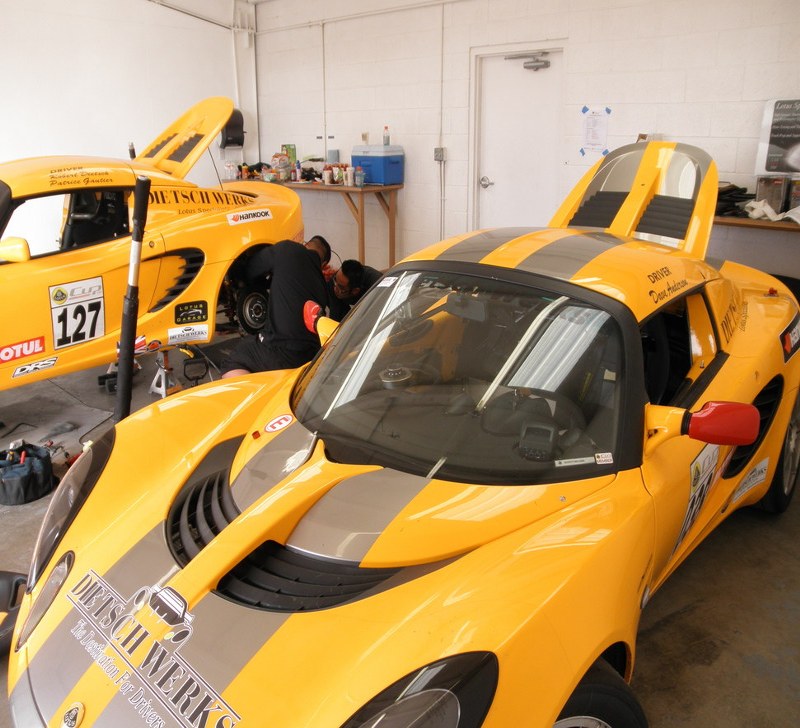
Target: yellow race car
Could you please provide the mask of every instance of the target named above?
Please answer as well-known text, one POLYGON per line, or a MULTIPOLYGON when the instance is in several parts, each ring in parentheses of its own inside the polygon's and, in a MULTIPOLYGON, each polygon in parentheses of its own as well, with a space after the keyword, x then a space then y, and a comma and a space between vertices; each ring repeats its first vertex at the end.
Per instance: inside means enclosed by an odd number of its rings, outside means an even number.
POLYGON ((658 141, 619 148, 591 170, 560 208, 549 229, 487 229, 443 241, 391 268, 340 324, 308 317, 326 344, 303 370, 264 373, 208 384, 158 402, 126 419, 85 450, 56 491, 40 535, 11 644, 8 694, 18 728, 59 725, 302 728, 644 728, 647 719, 630 689, 640 614, 657 588, 715 526, 738 508, 759 504, 771 512, 786 509, 798 479, 800 314, 791 292, 769 275, 727 261, 716 269, 704 261, 718 183, 714 163, 701 149, 658 141))
POLYGON ((154 351, 165 347, 210 341, 216 330, 218 308, 221 322, 252 332, 264 325, 266 314, 266 295, 246 286, 244 274, 248 257, 260 247, 284 239, 302 240, 303 228, 300 200, 292 190, 256 181, 226 181, 214 188, 202 188, 183 179, 226 125, 234 112, 232 100, 216 96, 198 103, 167 128, 133 160, 75 157, 32 158, 0 164, 0 390, 115 361, 130 259, 133 189, 139 175, 152 180, 138 280, 139 290, 138 349, 154 351))

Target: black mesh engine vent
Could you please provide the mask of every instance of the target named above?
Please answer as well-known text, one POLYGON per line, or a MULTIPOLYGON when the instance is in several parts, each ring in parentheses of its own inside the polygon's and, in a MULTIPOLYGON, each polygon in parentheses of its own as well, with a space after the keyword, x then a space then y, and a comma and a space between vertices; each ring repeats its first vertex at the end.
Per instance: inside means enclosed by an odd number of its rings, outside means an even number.
POLYGON ((174 282, 161 298, 151 307, 150 312, 155 312, 161 310, 181 294, 195 278, 202 268, 205 258, 204 254, 201 250, 195 249, 187 249, 185 250, 175 251, 172 255, 182 258, 181 271, 174 282))
MULTIPOLYGON (((267 541, 247 556, 220 580, 216 592, 224 597, 247 606, 274 611, 308 611, 328 608, 362 596, 366 592, 377 587, 401 570, 397 568, 360 568, 357 564, 318 557, 296 551, 272 541, 267 541)), ((186 484, 169 512, 166 525, 167 534, 173 555, 180 566, 185 566, 209 543, 241 513, 233 500, 229 483, 229 473, 226 469, 208 474, 186 484)))
POLYGON ((245 558, 220 581, 217 592, 228 599, 254 607, 273 611, 290 612, 318 610, 332 607, 357 598, 377 587, 400 570, 393 568, 362 568, 352 563, 320 558, 293 550, 269 540, 245 558))
POLYGON ((783 390, 783 380, 780 375, 773 378, 759 393, 752 404, 759 410, 760 419, 758 436, 754 443, 744 446, 738 446, 734 448, 731 458, 723 474, 723 478, 729 478, 739 474, 747 464, 763 440, 781 401, 783 390))
POLYGON ((240 511, 233 500, 228 480, 228 471, 224 470, 199 479, 183 490, 180 498, 173 506, 167 519, 167 532, 174 556, 182 568, 192 559, 217 535, 239 515, 240 511))

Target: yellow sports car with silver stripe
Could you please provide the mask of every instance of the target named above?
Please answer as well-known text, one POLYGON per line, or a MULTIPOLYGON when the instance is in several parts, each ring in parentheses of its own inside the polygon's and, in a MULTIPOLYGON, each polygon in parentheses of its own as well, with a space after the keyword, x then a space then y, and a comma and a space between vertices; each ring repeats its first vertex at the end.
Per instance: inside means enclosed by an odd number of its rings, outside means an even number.
POLYGON ((244 273, 248 257, 260 247, 285 239, 303 240, 302 211, 298 196, 288 188, 251 181, 221 181, 218 187, 201 188, 184 178, 229 121, 234 110, 232 100, 214 96, 196 104, 172 124, 132 160, 85 157, 43 157, 0 163, 0 390, 116 361, 130 257, 133 192, 137 177, 146 176, 151 182, 138 282, 139 315, 136 333, 142 351, 210 341, 216 332, 218 308, 221 323, 252 332, 263 326, 266 318, 266 294, 248 287, 244 273))
POLYGON ((798 476, 800 314, 790 290, 768 275, 728 261, 704 261, 717 190, 716 168, 704 151, 683 144, 655 142, 621 147, 598 163, 565 201, 548 229, 488 229, 449 239, 410 257, 388 271, 337 328, 329 319, 310 320, 325 343, 321 353, 303 370, 265 373, 205 385, 158 402, 126 419, 87 449, 61 483, 43 525, 10 647, 9 695, 16 726, 120 726, 320 728, 644 728, 647 718, 627 685, 634 667, 638 621, 652 594, 714 527, 738 508, 758 505, 775 513, 788 507, 798 476))

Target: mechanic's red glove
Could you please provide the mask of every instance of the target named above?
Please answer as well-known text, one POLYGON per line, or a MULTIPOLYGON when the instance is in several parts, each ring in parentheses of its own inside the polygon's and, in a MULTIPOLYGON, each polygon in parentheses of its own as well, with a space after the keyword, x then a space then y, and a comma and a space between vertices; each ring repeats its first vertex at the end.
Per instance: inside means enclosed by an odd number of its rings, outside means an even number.
POLYGON ((336 274, 337 270, 333 268, 327 263, 323 265, 322 270, 323 275, 326 281, 328 281, 336 274))
POLYGON ((305 302, 303 309, 303 317, 306 328, 312 333, 316 333, 317 320, 323 315, 322 307, 316 302, 312 300, 309 300, 305 302))

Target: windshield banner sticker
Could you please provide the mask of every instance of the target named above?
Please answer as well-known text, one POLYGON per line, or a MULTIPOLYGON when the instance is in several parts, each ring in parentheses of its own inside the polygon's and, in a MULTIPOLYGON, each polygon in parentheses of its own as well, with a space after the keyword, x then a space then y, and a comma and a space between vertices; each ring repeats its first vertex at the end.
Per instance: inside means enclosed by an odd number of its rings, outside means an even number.
POLYGON ((172 587, 144 586, 126 600, 100 576, 90 569, 65 596, 80 615, 70 632, 97 665, 112 681, 118 693, 124 697, 143 723, 154 728, 165 728, 167 717, 188 728, 236 728, 241 718, 179 653, 180 649, 192 637, 194 616, 187 611, 187 602, 172 587), (168 627, 166 633, 160 637, 153 635, 145 624, 151 624, 154 619, 168 627))

